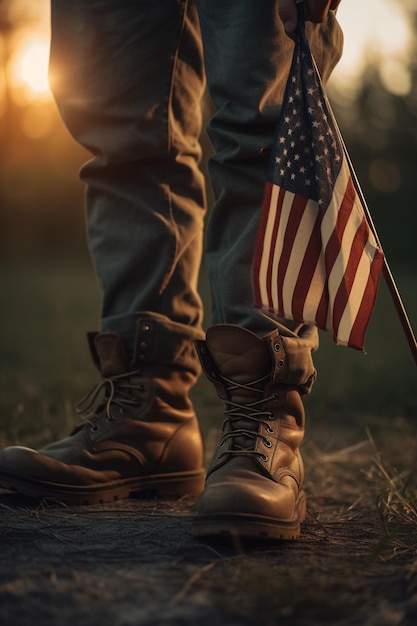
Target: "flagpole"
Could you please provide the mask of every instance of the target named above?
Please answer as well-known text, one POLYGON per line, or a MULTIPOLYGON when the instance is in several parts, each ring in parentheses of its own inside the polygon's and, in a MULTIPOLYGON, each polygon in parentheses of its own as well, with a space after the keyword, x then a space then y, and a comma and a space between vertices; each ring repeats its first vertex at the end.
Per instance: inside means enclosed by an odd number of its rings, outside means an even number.
MULTIPOLYGON (((388 288, 401 323, 409 345, 414 360, 417 366, 417 341, 410 322, 407 313, 386 258, 384 253, 384 259, 382 271, 388 288)), ((325 98, 336 129, 347 160, 354 185, 362 203, 369 227, 373 234, 380 249, 383 250, 378 234, 358 180, 348 153, 342 136, 327 96, 323 88, 323 93, 325 98)), ((312 59, 318 76, 320 79, 320 74, 313 56, 312 59)))
MULTIPOLYGON (((417 342, 404 305, 386 257, 384 253, 383 273, 386 283, 401 323, 416 365, 417 365, 417 342)), ((383 250, 378 234, 358 180, 354 171, 351 161, 340 133, 339 137, 342 143, 343 147, 349 166, 356 190, 360 197, 364 209, 368 224, 376 240, 379 247, 383 250)))
POLYGON ((411 350, 416 364, 417 364, 417 344, 416 339, 404 306, 393 277, 385 257, 384 256, 383 274, 398 314, 408 341, 411 350))

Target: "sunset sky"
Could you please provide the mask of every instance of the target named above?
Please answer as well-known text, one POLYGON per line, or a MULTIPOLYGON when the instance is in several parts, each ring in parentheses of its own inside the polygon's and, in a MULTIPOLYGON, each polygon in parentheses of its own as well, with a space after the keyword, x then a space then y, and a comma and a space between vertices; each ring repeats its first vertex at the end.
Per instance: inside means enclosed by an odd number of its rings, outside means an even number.
MULTIPOLYGON (((338 15, 345 34, 345 48, 343 57, 332 79, 336 84, 343 85, 349 90, 355 87, 367 62, 373 58, 379 59, 382 79, 387 87, 392 91, 399 94, 407 93, 410 87, 410 78, 407 67, 407 60, 409 56, 410 27, 407 22, 403 4, 412 0, 344 0, 340 6, 338 15)), ((14 51, 7 72, 7 79, 12 86, 13 97, 19 104, 24 105, 32 101, 41 102, 50 100, 48 89, 47 75, 49 36, 49 0, 14 0, 13 9, 17 14, 24 9, 32 14, 30 24, 15 34, 12 43, 14 51)))
POLYGON ((338 17, 344 31, 345 39, 345 44, 343 57, 335 71, 334 78, 336 82, 348 84, 350 79, 355 83, 360 77, 368 61, 373 58, 377 58, 380 64, 381 77, 386 87, 394 93, 402 94, 407 93, 410 87, 410 77, 407 70, 410 53, 411 28, 407 20, 407 15, 403 6, 416 0, 342 0, 338 13, 338 17))
MULTIPOLYGON (((3 170, 3 196, 7 196, 10 207, 8 222, 15 224, 15 235, 8 235, 11 250, 27 250, 34 244, 34 232, 45 232, 45 223, 64 229, 64 211, 56 212, 54 207, 63 205, 63 188, 68 214, 77 206, 83 206, 84 188, 78 183, 77 171, 91 155, 74 141, 61 120, 48 86, 48 66, 50 31, 50 0, 1 0, 0 5, 0 19, 3 28, 10 24, 7 36, 0 39, 0 143, 8 148, 3 170), (25 215, 28 235, 23 239, 19 214, 16 207, 25 215), (47 220, 28 222, 28 215, 47 215, 47 220), (26 184, 21 185, 22 176, 26 184)), ((331 79, 329 93, 347 142, 352 146, 357 138, 352 131, 351 119, 357 114, 355 94, 362 85, 361 79, 368 64, 378 67, 380 77, 386 89, 399 96, 407 95, 411 89, 411 63, 415 63, 412 47, 417 41, 408 21, 411 9, 417 9, 417 0, 342 0, 338 14, 345 38, 344 54, 331 79)), ((373 193, 380 195, 373 201, 381 205, 381 194, 403 194, 399 202, 401 206, 408 206, 403 197, 407 193, 414 199, 415 193, 408 190, 408 181, 415 178, 407 169, 410 159, 397 154, 381 154, 392 135, 399 144, 414 149, 415 115, 411 105, 414 101, 411 97, 397 104, 407 118, 398 120, 390 98, 378 100, 374 132, 365 133, 367 150, 374 151, 365 158, 361 150, 355 154, 355 167, 360 169, 361 182, 373 193)), ((379 98, 381 91, 375 90, 375 96, 379 98)), ((208 155, 211 148, 205 144, 208 155)))

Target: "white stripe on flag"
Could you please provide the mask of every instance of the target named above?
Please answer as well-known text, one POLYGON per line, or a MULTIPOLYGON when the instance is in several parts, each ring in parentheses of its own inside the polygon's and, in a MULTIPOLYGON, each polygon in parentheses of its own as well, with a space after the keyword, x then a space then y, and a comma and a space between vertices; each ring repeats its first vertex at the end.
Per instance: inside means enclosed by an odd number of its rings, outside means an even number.
POLYGON ((325 250, 330 238, 334 231, 339 211, 342 204, 350 177, 349 171, 345 162, 343 162, 334 186, 331 199, 328 208, 326 209, 321 228, 322 232, 322 236, 323 250, 325 250))
POLYGON ((323 255, 320 256, 313 275, 308 292, 306 296, 303 311, 303 320, 307 323, 314 324, 316 321, 317 311, 323 292, 323 288, 326 279, 326 275, 324 259, 323 255))
POLYGON ((269 307, 268 288, 268 283, 267 276, 270 258, 272 250, 276 246, 276 242, 272 242, 272 236, 277 212, 277 208, 279 189, 276 185, 272 185, 270 204, 268 211, 268 218, 265 226, 263 248, 259 271, 259 286, 261 301, 263 305, 269 307))

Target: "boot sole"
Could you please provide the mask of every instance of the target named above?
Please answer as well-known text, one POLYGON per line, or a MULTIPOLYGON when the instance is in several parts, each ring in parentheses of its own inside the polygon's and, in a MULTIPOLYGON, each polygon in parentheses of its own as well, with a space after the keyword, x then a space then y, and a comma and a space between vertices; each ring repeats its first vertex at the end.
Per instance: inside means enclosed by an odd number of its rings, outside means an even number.
POLYGON ((306 496, 304 491, 300 491, 296 506, 296 512, 294 518, 290 520, 285 520, 259 515, 232 513, 234 514, 221 513, 209 515, 197 515, 193 520, 193 533, 194 537, 221 539, 222 538, 258 539, 275 540, 294 540, 298 538, 300 534, 300 526, 306 516, 306 496))
POLYGON ((72 505, 81 505, 105 503, 127 499, 136 495, 152 494, 161 497, 179 497, 187 495, 198 496, 204 488, 205 472, 202 468, 201 470, 137 477, 106 483, 98 485, 75 486, 41 482, 31 479, 4 474, 0 475, 0 487, 34 498, 54 501, 72 505))

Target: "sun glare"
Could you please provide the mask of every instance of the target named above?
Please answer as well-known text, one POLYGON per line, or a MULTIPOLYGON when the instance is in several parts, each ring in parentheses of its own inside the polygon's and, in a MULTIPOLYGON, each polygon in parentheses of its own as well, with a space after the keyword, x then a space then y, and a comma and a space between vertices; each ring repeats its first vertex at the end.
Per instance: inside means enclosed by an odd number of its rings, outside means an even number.
POLYGON ((10 62, 9 69, 9 75, 13 90, 13 95, 20 104, 26 104, 32 101, 38 101, 49 100, 51 97, 48 80, 48 72, 49 44, 46 38, 38 36, 23 35, 21 39, 21 43, 16 47, 16 51, 10 62))
MULTIPOLYGON (((344 32, 345 43, 343 56, 331 80, 346 93, 354 93, 360 84, 363 73, 369 62, 375 62, 378 66, 382 82, 388 90, 397 95, 407 94, 411 87, 410 58, 411 27, 403 3, 395 0, 343 0, 339 6, 338 17, 344 32)), ((37 0, 37 29, 19 31, 13 43, 14 52, 7 67, 7 77, 12 96, 16 103, 22 106, 50 101, 51 97, 48 81, 49 33, 49 4, 47 0, 37 0)), ((35 7, 30 0, 20 0, 20 5, 26 9, 35 7)), ((0 101, 1 99, 1 87, 5 77, 0 78, 0 101)))
POLYGON ((347 90, 355 90, 360 82, 364 70, 370 62, 374 62, 378 65, 382 81, 388 90, 398 95, 407 94, 411 86, 411 79, 409 71, 411 39, 411 27, 403 5, 395 0, 350 0, 341 3, 338 12, 338 18, 344 32, 345 43, 343 56, 334 74, 333 80, 347 90))

